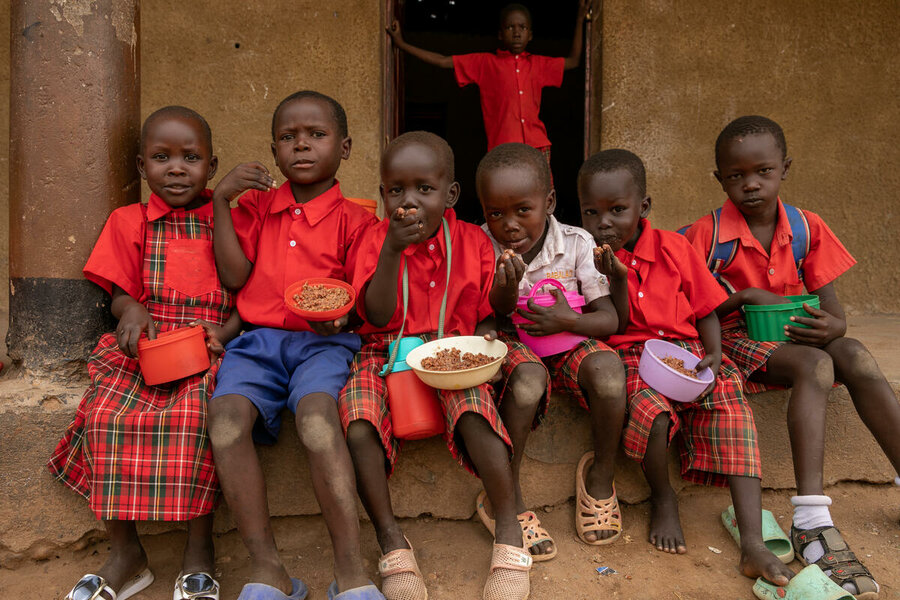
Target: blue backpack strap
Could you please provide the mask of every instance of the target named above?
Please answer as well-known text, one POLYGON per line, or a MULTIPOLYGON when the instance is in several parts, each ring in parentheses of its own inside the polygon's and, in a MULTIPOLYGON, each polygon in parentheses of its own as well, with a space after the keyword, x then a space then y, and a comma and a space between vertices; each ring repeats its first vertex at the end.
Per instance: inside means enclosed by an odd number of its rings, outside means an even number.
POLYGON ((801 210, 793 206, 782 203, 786 213, 788 221, 792 234, 792 240, 791 247, 794 260, 800 281, 804 281, 802 268, 803 263, 809 251, 809 227, 807 219, 801 210))
POLYGON ((686 225, 676 230, 677 233, 681 235, 685 235, 687 230, 689 229, 690 225, 686 225))
POLYGON ((713 227, 711 241, 711 246, 707 260, 707 265, 712 274, 720 281, 721 272, 732 262, 736 253, 737 245, 737 240, 732 240, 725 242, 718 242, 721 212, 721 207, 714 210, 711 214, 713 227))

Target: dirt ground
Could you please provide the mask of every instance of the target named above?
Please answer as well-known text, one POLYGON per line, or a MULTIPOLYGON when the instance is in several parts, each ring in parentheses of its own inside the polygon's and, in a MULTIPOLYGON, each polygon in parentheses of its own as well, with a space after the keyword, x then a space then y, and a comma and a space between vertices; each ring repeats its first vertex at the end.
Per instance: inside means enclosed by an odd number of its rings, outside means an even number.
MULTIPOLYGON (((646 503, 624 507, 625 535, 609 547, 587 547, 574 536, 572 502, 539 510, 538 514, 559 545, 559 554, 553 561, 536 563, 531 576, 533 600, 585 600, 591 598, 697 600, 704 598, 752 599, 751 582, 736 570, 739 552, 717 517, 730 501, 726 490, 691 487, 680 493, 681 512, 690 552, 680 557, 661 554, 646 543, 650 505, 646 503), (600 566, 610 566, 619 573, 601 577, 595 569, 600 566)), ((418 561, 427 579, 431 600, 480 599, 489 564, 490 538, 478 521, 447 521, 422 517, 402 523, 417 552, 418 561)), ((834 500, 833 515, 849 542, 882 584, 881 600, 900 600, 900 490, 893 486, 841 484, 827 490, 834 500)), ((81 550, 64 550, 51 560, 25 565, 15 570, 0 569, 0 599, 24 598, 61 599, 78 578, 101 564, 109 547, 103 541, 81 550)), ((275 520, 275 534, 289 571, 310 585, 309 600, 323 600, 331 575, 331 550, 323 520, 317 517, 294 517, 275 520)), ((168 600, 178 572, 183 535, 177 532, 144 537, 156 582, 134 600, 168 600)), ((222 583, 222 600, 235 599, 247 577, 247 556, 236 531, 217 536, 217 577, 222 583)), ((789 492, 765 492, 764 507, 771 509, 786 530, 790 522, 789 492)), ((368 569, 375 575, 378 552, 371 526, 363 522, 363 551, 368 569)), ((791 567, 800 570, 796 560, 791 567)))

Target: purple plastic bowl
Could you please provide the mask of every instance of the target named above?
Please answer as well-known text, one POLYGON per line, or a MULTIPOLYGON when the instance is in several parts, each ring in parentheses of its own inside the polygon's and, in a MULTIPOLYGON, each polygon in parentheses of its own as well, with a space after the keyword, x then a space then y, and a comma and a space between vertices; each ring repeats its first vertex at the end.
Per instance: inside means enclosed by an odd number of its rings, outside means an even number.
POLYGON ((694 402, 699 396, 715 379, 711 369, 707 368, 699 372, 697 379, 684 375, 664 364, 660 358, 669 356, 683 360, 685 368, 692 369, 700 362, 700 358, 678 345, 658 339, 646 340, 639 362, 639 374, 642 380, 653 389, 670 399, 680 402, 694 402))

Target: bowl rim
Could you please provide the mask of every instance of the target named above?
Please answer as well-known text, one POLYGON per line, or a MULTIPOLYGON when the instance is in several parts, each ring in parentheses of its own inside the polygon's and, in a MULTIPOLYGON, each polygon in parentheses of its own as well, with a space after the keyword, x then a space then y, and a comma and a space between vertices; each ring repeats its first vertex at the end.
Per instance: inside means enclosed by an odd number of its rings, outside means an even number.
POLYGON ((812 303, 815 301, 818 306, 820 302, 819 296, 812 294, 802 294, 796 295, 783 296, 786 298, 798 298, 800 299, 784 303, 759 305, 746 304, 742 306, 744 313, 775 312, 793 311, 801 308, 804 303, 809 304, 815 308, 812 303))
POLYGON ((341 317, 349 313, 354 307, 356 300, 356 289, 349 283, 335 278, 325 277, 311 277, 298 280, 286 287, 284 293, 284 303, 288 310, 300 317, 310 321, 320 322, 327 321, 341 317), (339 308, 323 311, 307 311, 296 307, 289 295, 296 287, 296 294, 306 283, 313 284, 322 284, 335 288, 345 289, 349 294, 350 298, 348 303, 339 308))
POLYGON ((657 363, 666 369, 668 373, 674 374, 684 381, 699 385, 700 384, 707 386, 716 380, 716 376, 712 373, 711 368, 707 367, 702 371, 698 372, 698 377, 690 377, 681 373, 665 364, 656 354, 652 349, 652 346, 648 348, 647 343, 649 342, 666 344, 670 347, 676 348, 681 351, 687 352, 691 354, 699 360, 702 360, 689 350, 666 340, 658 339, 653 339, 645 341, 644 348, 657 363), (708 372, 712 379, 707 380, 700 377, 701 373, 706 373, 708 372))
POLYGON ((421 367, 421 359, 412 364, 410 361, 410 355, 430 345, 439 342, 446 342, 450 340, 462 338, 479 338, 490 344, 491 341, 486 340, 481 336, 449 336, 425 343, 413 349, 407 356, 407 364, 413 371, 417 371, 429 374, 442 375, 449 375, 465 373, 471 373, 480 369, 488 368, 493 366, 504 359, 508 353, 509 349, 508 345, 500 339, 491 340, 494 342, 499 342, 503 345, 504 349, 503 353, 490 362, 485 364, 465 369, 454 370, 450 371, 446 370, 432 370, 421 367))
POLYGON ((151 341, 144 332, 138 340, 138 350, 139 354, 143 350, 150 350, 165 345, 183 342, 194 337, 205 337, 201 326, 197 325, 185 325, 185 326, 165 331, 158 332, 156 338, 151 341))

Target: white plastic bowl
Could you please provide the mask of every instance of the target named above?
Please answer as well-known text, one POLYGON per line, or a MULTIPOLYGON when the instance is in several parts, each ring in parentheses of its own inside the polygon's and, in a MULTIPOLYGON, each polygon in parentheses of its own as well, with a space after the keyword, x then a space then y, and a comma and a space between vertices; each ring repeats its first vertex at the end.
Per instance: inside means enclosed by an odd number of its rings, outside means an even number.
POLYGON ((434 388, 452 390, 465 389, 477 386, 490 380, 498 371, 508 351, 506 344, 498 340, 489 341, 480 336, 459 336, 444 338, 426 343, 410 351, 406 358, 406 362, 424 383, 434 388), (468 369, 449 371, 439 371, 423 369, 421 364, 423 359, 434 356, 439 350, 458 348, 462 354, 469 352, 475 354, 480 353, 493 357, 493 361, 485 365, 468 369))

